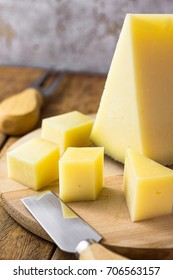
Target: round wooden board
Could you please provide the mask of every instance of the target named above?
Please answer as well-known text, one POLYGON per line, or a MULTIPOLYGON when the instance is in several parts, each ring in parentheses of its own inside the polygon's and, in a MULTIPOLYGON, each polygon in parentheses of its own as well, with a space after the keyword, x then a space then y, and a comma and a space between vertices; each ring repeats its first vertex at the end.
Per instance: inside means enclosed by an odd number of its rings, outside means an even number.
MULTIPOLYGON (((173 214, 153 219, 133 223, 130 219, 124 196, 122 182, 123 184, 123 165, 114 161, 107 157, 105 157, 104 184, 104 188, 96 201, 69 203, 69 204, 77 213, 100 233, 103 237, 102 243, 111 249, 130 258, 139 259, 158 259, 173 258, 173 214)), ((39 236, 51 242, 50 238, 23 205, 20 200, 22 198, 34 194, 34 191, 8 178, 7 174, 6 155, 0 161, 0 167, 3 172, 0 181, 0 188, 2 204, 5 209, 17 222, 30 231, 39 236)), ((40 128, 26 135, 9 148, 12 149, 27 141, 32 138, 40 135, 40 128)), ((53 191, 58 195, 58 181, 53 182, 45 188, 53 191)))

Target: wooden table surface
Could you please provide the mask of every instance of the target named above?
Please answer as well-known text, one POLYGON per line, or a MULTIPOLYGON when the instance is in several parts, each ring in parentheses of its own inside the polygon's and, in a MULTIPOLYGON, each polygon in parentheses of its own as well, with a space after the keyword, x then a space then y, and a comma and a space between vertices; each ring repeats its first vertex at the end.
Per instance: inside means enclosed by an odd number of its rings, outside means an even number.
MULTIPOLYGON (((46 103, 41 114, 41 118, 49 117, 55 115, 64 113, 69 111, 76 110, 86 114, 94 113, 97 111, 104 86, 105 82, 106 76, 96 74, 78 73, 65 73, 61 82, 54 94, 46 99, 46 103)), ((12 219, 3 208, 0 203, 0 259, 5 260, 48 260, 53 259, 60 260, 75 259, 75 255, 71 254, 65 253, 60 250, 53 244, 40 238, 29 232, 12 219)), ((0 66, 0 101, 9 96, 19 92, 26 88, 30 83, 44 72, 44 69, 39 68, 17 67, 12 67, 0 66)), ((19 137, 14 137, 6 136, 0 133, 0 158, 7 150, 19 137)), ((39 122, 38 127, 41 126, 39 122)))

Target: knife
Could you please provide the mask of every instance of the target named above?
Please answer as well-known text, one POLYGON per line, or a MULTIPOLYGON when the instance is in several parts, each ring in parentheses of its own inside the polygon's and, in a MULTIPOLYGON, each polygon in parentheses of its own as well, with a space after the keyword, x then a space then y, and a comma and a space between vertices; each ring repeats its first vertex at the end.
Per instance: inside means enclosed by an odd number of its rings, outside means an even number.
POLYGON ((75 253, 77 258, 81 260, 123 260, 128 258, 112 252, 107 249, 99 243, 103 237, 68 206, 56 195, 50 191, 44 191, 34 195, 21 199, 22 202, 29 211, 38 222, 48 234, 58 247, 62 250, 71 253, 75 253))

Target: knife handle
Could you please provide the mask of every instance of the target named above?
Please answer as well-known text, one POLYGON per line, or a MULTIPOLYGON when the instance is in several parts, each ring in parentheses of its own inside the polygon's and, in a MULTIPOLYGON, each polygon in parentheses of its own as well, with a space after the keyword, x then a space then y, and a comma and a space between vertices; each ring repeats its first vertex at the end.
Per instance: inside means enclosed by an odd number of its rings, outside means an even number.
POLYGON ((81 242, 80 242, 77 247, 76 250, 76 254, 80 261, 81 260, 127 260, 129 259, 125 257, 116 253, 110 251, 100 244, 92 240, 85 240, 81 242))
POLYGON ((37 124, 40 117, 40 112, 43 105, 43 97, 41 93, 37 90, 33 88, 29 88, 19 93, 9 97, 3 100, 0 104, 0 131, 8 135, 11 135, 16 136, 24 134, 32 130, 37 124))

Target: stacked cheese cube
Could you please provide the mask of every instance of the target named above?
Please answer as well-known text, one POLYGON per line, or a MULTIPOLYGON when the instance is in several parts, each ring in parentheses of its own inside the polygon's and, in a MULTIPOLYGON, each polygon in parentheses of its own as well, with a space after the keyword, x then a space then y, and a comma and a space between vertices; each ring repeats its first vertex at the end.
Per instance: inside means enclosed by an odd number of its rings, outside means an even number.
POLYGON ((41 136, 33 139, 27 142, 15 149, 7 153, 8 173, 9 177, 35 190, 39 190, 53 181, 59 178, 60 184, 60 197, 66 201, 87 200, 92 200, 96 199, 103 186, 103 148, 87 147, 91 144, 89 138, 93 123, 93 119, 77 111, 67 113, 57 116, 44 119, 42 123, 41 136), (59 161, 61 157, 60 174, 59 173, 59 161), (69 147, 74 147, 69 150, 67 148, 69 147))
POLYGON ((103 158, 104 150, 100 147, 88 147, 82 149, 80 148, 69 147, 60 160, 59 163, 60 185, 59 194, 63 201, 67 202, 71 201, 94 200, 97 198, 103 186, 103 164, 104 166, 103 158))

